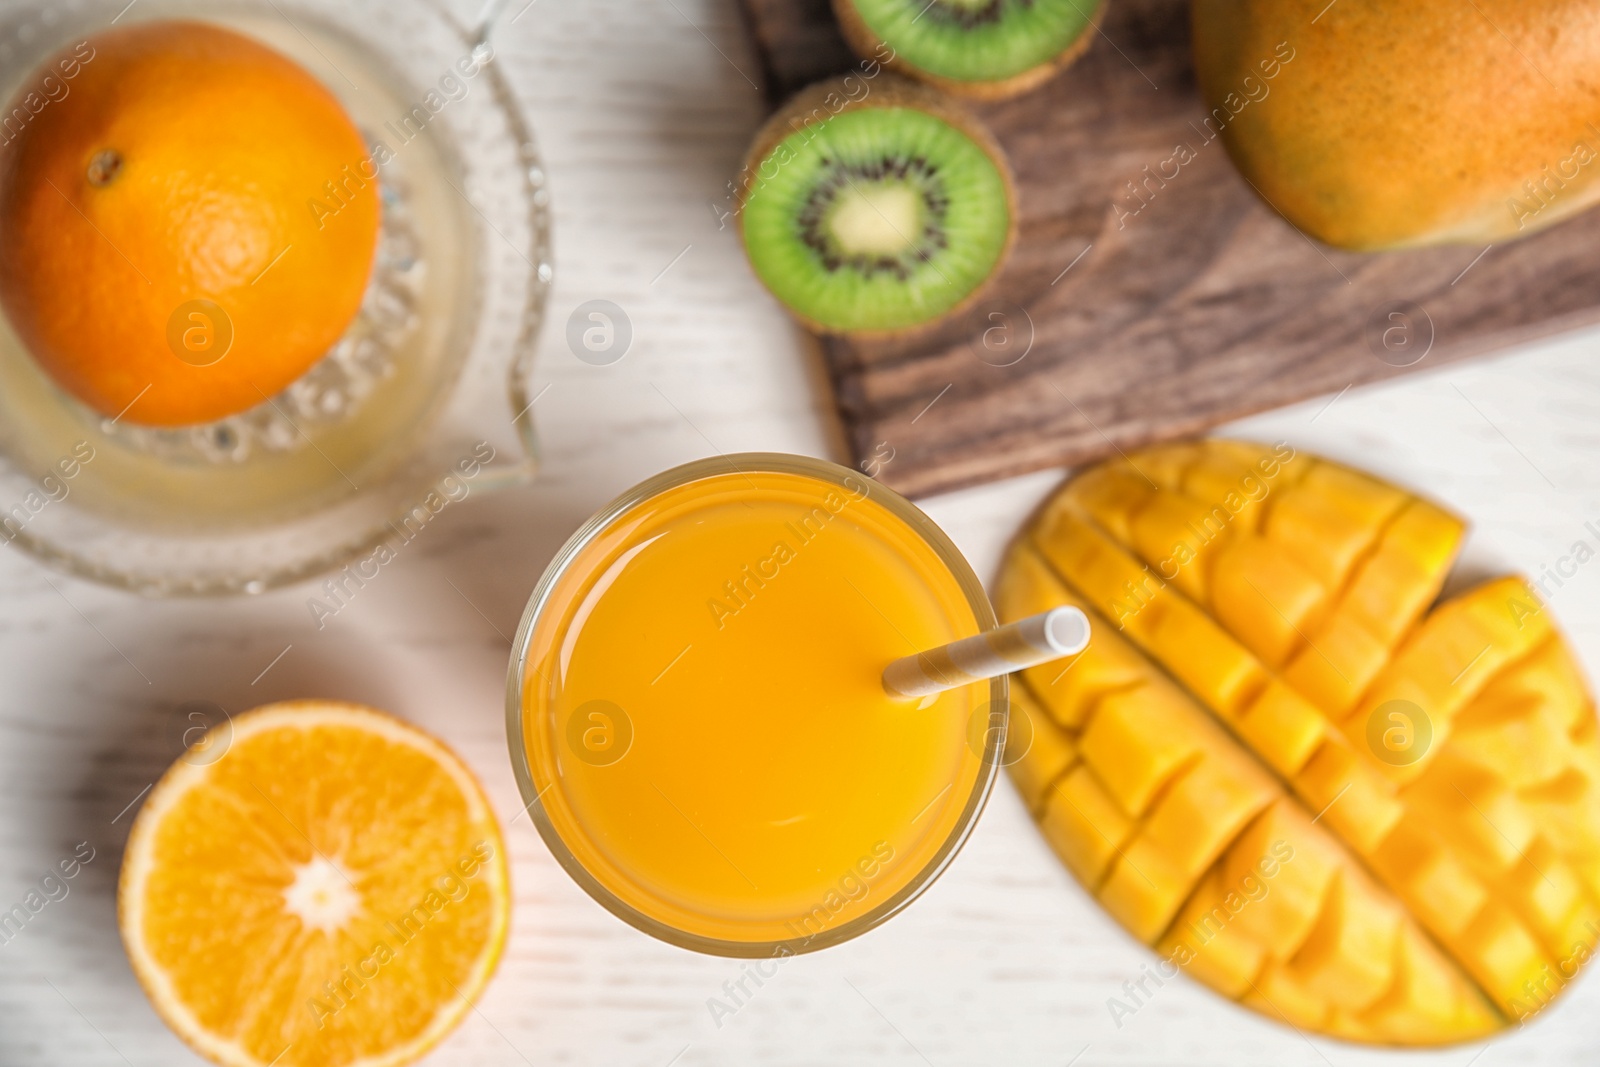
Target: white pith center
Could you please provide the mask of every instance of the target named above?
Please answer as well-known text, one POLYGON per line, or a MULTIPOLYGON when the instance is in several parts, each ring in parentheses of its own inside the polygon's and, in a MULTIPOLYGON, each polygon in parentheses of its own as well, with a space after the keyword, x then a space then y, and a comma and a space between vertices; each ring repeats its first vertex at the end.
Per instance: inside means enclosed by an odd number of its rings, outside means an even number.
POLYGON ((838 193, 829 221, 829 230, 839 249, 846 255, 895 255, 913 243, 921 230, 922 196, 917 190, 906 184, 875 184, 855 184, 838 193))
POLYGON ((361 908, 361 898, 348 876, 337 864, 319 855, 308 862, 297 866, 294 871, 294 880, 284 891, 285 908, 307 927, 330 933, 337 931, 361 908))

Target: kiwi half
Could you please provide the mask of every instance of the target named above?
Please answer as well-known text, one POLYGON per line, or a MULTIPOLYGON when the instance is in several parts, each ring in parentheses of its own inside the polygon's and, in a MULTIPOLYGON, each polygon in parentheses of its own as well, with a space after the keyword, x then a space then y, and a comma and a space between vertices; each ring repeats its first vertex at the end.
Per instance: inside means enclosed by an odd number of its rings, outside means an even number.
POLYGON ((864 58, 881 61, 893 69, 958 94, 981 99, 1000 99, 1032 89, 1065 68, 1087 47, 1106 0, 832 0, 836 15, 851 46, 864 58))
POLYGON ((762 128, 747 160, 740 206, 742 238, 753 269, 770 291, 806 324, 824 333, 898 332, 933 322, 960 310, 998 272, 1015 236, 1014 183, 1001 149, 977 121, 934 92, 888 75, 869 80, 851 76, 806 88, 762 128))

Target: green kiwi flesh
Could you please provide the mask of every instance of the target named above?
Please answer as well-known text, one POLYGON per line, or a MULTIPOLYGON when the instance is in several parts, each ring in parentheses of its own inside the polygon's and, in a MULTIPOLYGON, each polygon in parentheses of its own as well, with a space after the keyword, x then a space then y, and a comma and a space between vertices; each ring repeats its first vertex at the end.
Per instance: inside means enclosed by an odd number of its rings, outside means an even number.
POLYGON ((798 316, 828 332, 899 331, 938 319, 962 304, 996 271, 1010 245, 1014 211, 1008 171, 994 149, 938 114, 886 99, 884 107, 868 103, 795 128, 750 162, 754 178, 742 208, 743 240, 752 265, 764 284, 798 316))
POLYGON ((888 45, 896 57, 897 68, 957 83, 1005 82, 1057 62, 1086 43, 1102 0, 835 0, 843 21, 858 20, 872 36, 888 45))

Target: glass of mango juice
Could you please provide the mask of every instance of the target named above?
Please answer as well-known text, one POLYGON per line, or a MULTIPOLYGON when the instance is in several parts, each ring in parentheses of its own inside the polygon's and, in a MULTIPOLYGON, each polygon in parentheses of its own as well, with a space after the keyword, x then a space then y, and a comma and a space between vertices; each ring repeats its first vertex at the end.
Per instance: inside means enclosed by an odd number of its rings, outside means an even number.
POLYGON ((824 948, 868 931, 905 907, 947 867, 971 831, 994 783, 1004 731, 990 728, 1007 703, 1006 677, 977 681, 919 700, 889 695, 881 676, 890 661, 994 628, 994 614, 980 582, 950 540, 911 503, 854 471, 825 461, 783 454, 742 454, 699 461, 667 471, 633 488, 594 516, 556 555, 531 597, 516 638, 508 683, 508 734, 514 768, 530 815, 554 854, 579 885, 620 919, 669 943, 705 953, 744 957, 781 956, 824 948))

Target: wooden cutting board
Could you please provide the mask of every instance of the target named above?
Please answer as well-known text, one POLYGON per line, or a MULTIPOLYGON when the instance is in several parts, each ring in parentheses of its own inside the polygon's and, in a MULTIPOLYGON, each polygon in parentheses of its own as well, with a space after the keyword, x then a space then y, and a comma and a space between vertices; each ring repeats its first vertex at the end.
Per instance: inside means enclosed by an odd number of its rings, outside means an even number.
MULTIPOLYGON (((883 342, 819 339, 854 458, 898 490, 918 497, 1050 466, 1076 464, 1160 439, 1196 433, 1223 421, 1600 320, 1600 211, 1592 211, 1533 238, 1488 248, 1459 246, 1384 254, 1348 254, 1311 242, 1268 209, 1233 168, 1220 140, 1208 139, 1190 57, 1188 6, 1184 0, 1112 0, 1101 30, 1079 63, 1041 89, 1011 101, 973 107, 995 131, 1018 175, 1021 235, 1007 267, 970 314, 919 337, 883 342)), ((840 37, 826 0, 743 0, 774 104, 815 78, 860 68, 840 37)))

